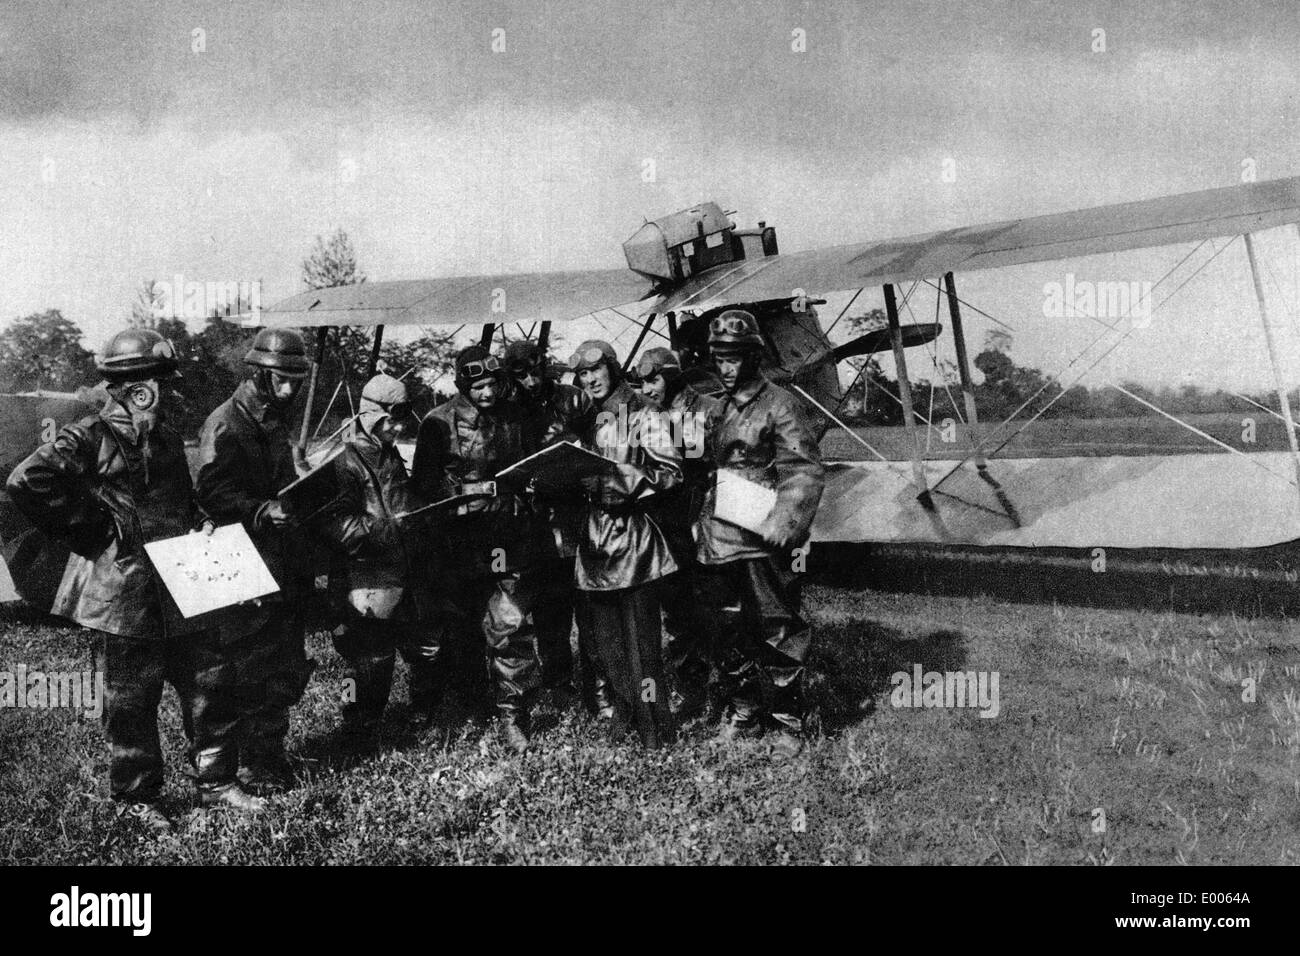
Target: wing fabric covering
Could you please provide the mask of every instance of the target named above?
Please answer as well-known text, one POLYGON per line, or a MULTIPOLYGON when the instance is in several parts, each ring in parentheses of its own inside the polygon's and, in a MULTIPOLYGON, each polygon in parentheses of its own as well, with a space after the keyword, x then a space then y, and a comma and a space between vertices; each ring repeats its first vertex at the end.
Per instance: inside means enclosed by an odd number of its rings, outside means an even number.
MULTIPOLYGON (((831 542, 924 543, 1014 547, 1227 549, 1268 547, 1300 538, 1300 494, 1291 478, 1295 469, 1289 452, 1260 452, 1249 455, 1211 454, 1116 457, 1012 458, 990 461, 987 468, 1015 510, 1018 523, 1007 516, 993 489, 969 462, 933 492, 934 513, 920 506, 907 463, 874 461, 837 464, 830 469, 812 540, 831 542)), ((954 461, 924 461, 927 482, 934 484, 958 463, 954 461)))
POLYGON ((633 302, 633 318, 649 311, 703 310, 735 303, 764 301, 792 296, 797 288, 814 295, 963 272, 1159 246, 1251 232, 1300 221, 1300 176, 1094 208, 746 260, 719 266, 686 280, 672 292, 654 299, 646 279, 624 269, 377 282, 301 293, 242 321, 249 325, 296 326, 347 325, 445 325, 572 320, 633 302))

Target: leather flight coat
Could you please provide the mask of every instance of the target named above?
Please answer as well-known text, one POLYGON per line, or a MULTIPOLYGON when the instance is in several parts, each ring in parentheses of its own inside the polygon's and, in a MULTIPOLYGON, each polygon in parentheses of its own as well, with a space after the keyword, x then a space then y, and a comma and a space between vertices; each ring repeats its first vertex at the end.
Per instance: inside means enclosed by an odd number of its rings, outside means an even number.
MULTIPOLYGON (((807 542, 824 486, 824 471, 820 451, 797 398, 759 375, 739 386, 734 394, 722 396, 717 421, 708 438, 710 456, 717 468, 729 468, 747 479, 776 490, 777 501, 767 523, 791 549, 807 542)), ((712 518, 716 484, 706 494, 698 528, 697 560, 706 565, 773 555, 779 550, 755 532, 712 518)))
MULTIPOLYGON (((540 449, 562 441, 581 442, 581 437, 589 431, 593 412, 592 401, 581 388, 547 380, 539 396, 533 397, 521 388, 517 390, 517 399, 523 411, 533 447, 540 449)), ((570 558, 575 557, 583 532, 585 507, 581 504, 539 495, 536 504, 552 528, 555 557, 570 558)))
POLYGON ((678 570, 663 533, 646 511, 650 497, 677 488, 682 483, 682 457, 660 412, 653 404, 623 381, 597 407, 594 421, 584 445, 619 465, 616 473, 593 481, 597 489, 590 494, 583 539, 577 552, 576 587, 586 591, 608 591, 641 586, 678 570))
POLYGON ((129 410, 112 398, 96 416, 89 416, 60 430, 53 441, 43 445, 16 467, 7 480, 7 490, 16 507, 43 533, 66 544, 73 551, 50 613, 71 619, 84 626, 117 635, 157 639, 201 629, 199 623, 184 621, 145 552, 144 543, 186 534, 200 523, 181 436, 161 420, 146 436, 138 433, 129 410))
MULTIPOLYGON (((494 480, 499 472, 537 450, 527 428, 522 410, 514 402, 502 399, 489 411, 483 411, 462 394, 430 411, 420 424, 413 463, 413 486, 419 497, 432 502, 460 493, 464 486, 494 480)), ((550 531, 521 493, 499 484, 497 495, 466 502, 442 520, 439 527, 446 537, 444 558, 450 571, 472 577, 517 572, 533 565, 549 548, 550 531)))
POLYGON ((310 592, 312 576, 310 549, 303 533, 290 529, 279 530, 259 518, 259 510, 297 477, 292 457, 290 432, 285 418, 258 393, 252 380, 246 380, 237 387, 232 396, 209 415, 200 431, 200 463, 195 490, 200 508, 219 526, 241 522, 279 585, 284 599, 294 600, 310 592))
POLYGON ((680 487, 655 499, 650 513, 669 537, 676 554, 681 555, 683 547, 693 553, 692 528, 701 510, 704 497, 713 479, 714 464, 709 454, 707 437, 721 411, 721 401, 700 392, 684 381, 669 398, 666 409, 672 430, 672 438, 682 454, 683 482, 680 487))

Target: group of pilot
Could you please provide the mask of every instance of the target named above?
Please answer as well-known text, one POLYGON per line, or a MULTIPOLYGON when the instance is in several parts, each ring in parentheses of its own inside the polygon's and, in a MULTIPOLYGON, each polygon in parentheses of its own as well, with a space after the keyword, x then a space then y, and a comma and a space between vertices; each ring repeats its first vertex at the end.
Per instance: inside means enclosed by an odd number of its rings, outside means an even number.
POLYGON ((370 749, 377 742, 399 652, 408 666, 410 722, 419 730, 491 704, 504 747, 522 753, 530 744, 532 709, 544 697, 558 710, 579 703, 617 738, 633 731, 647 748, 670 743, 681 720, 720 719, 720 741, 765 737, 772 759, 791 759, 803 749, 803 675, 812 634, 800 614, 800 569, 824 479, 817 440, 799 402, 762 373, 766 344, 753 314, 732 308, 709 321, 708 362, 687 363, 669 349, 651 349, 627 372, 608 342, 584 341, 567 364, 574 384, 562 384, 538 343, 514 341, 499 358, 481 345, 464 348, 455 359, 456 395, 417 421, 404 382, 382 373, 367 382, 332 468, 332 501, 309 515, 281 492, 298 477, 289 430, 291 408, 311 365, 298 332, 263 329, 244 360, 253 372, 201 427, 197 476, 192 482, 182 439, 165 417, 178 361, 169 341, 148 328, 115 334, 97 361, 110 397, 99 413, 65 427, 12 471, 7 492, 35 526, 73 552, 52 611, 96 632, 96 666, 105 676, 104 728, 111 748, 110 789, 121 813, 160 831, 173 827, 161 800, 164 769, 156 716, 165 682, 177 691, 199 804, 255 811, 295 779, 285 748, 290 711, 301 699, 315 665, 306 653, 304 609, 316 586, 316 551, 329 553, 328 591, 339 621, 333 642, 348 671, 339 734, 349 748, 370 749), (150 562, 144 543, 241 523, 281 589, 270 597, 185 619, 150 562), (609 462, 570 484, 514 481, 501 472, 557 442, 573 442, 609 462), (755 531, 714 517, 717 469, 727 469, 774 491, 776 504, 755 531), (409 473, 396 443, 414 429, 417 440, 409 473))

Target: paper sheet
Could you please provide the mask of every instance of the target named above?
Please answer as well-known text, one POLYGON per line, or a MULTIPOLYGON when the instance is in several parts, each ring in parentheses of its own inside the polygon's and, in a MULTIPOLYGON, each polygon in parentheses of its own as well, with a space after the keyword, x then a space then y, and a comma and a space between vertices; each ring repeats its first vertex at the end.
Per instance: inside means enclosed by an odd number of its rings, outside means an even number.
POLYGON ((233 524, 216 529, 211 536, 195 533, 148 543, 145 549, 164 584, 184 617, 190 617, 278 592, 278 585, 241 524, 233 524))
POLYGON ((0 559, 0 603, 6 603, 20 600, 21 599, 8 568, 1 556, 0 559))
POLYGON ((721 467, 717 472, 714 517, 758 533, 763 523, 771 513, 777 501, 777 495, 775 491, 745 478, 737 473, 721 467))

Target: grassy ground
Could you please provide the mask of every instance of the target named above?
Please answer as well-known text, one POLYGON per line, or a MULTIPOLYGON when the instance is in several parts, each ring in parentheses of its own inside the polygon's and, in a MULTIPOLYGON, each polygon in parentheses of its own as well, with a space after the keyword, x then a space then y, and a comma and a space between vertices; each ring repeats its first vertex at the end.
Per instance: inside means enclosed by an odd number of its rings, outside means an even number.
MULTIPOLYGON (((1290 624, 1279 620, 995 603, 985 598, 882 594, 813 586, 806 601, 819 641, 812 682, 820 726, 810 749, 792 765, 770 764, 760 744, 718 750, 703 727, 690 728, 679 746, 656 753, 606 742, 595 726, 572 716, 543 718, 534 753, 510 758, 478 726, 462 726, 450 740, 404 735, 400 689, 381 754, 350 767, 332 757, 328 735, 336 720, 341 662, 324 641, 312 640, 321 667, 294 718, 293 746, 314 757, 301 786, 256 819, 193 811, 177 835, 159 840, 114 824, 104 797, 105 748, 95 722, 62 711, 0 710, 0 863, 740 862, 745 863, 1299 863, 1300 849, 1300 645, 1290 624), (890 705, 890 674, 915 663, 937 670, 998 671, 1002 713, 986 720, 970 710, 896 709, 890 705), (1244 677, 1259 681, 1255 703, 1241 700, 1244 677)), ((82 669, 88 644, 80 632, 9 612, 0 621, 0 668, 82 669)), ((181 738, 174 698, 167 692, 164 719, 171 804, 184 815, 192 803, 180 766, 181 738)))

